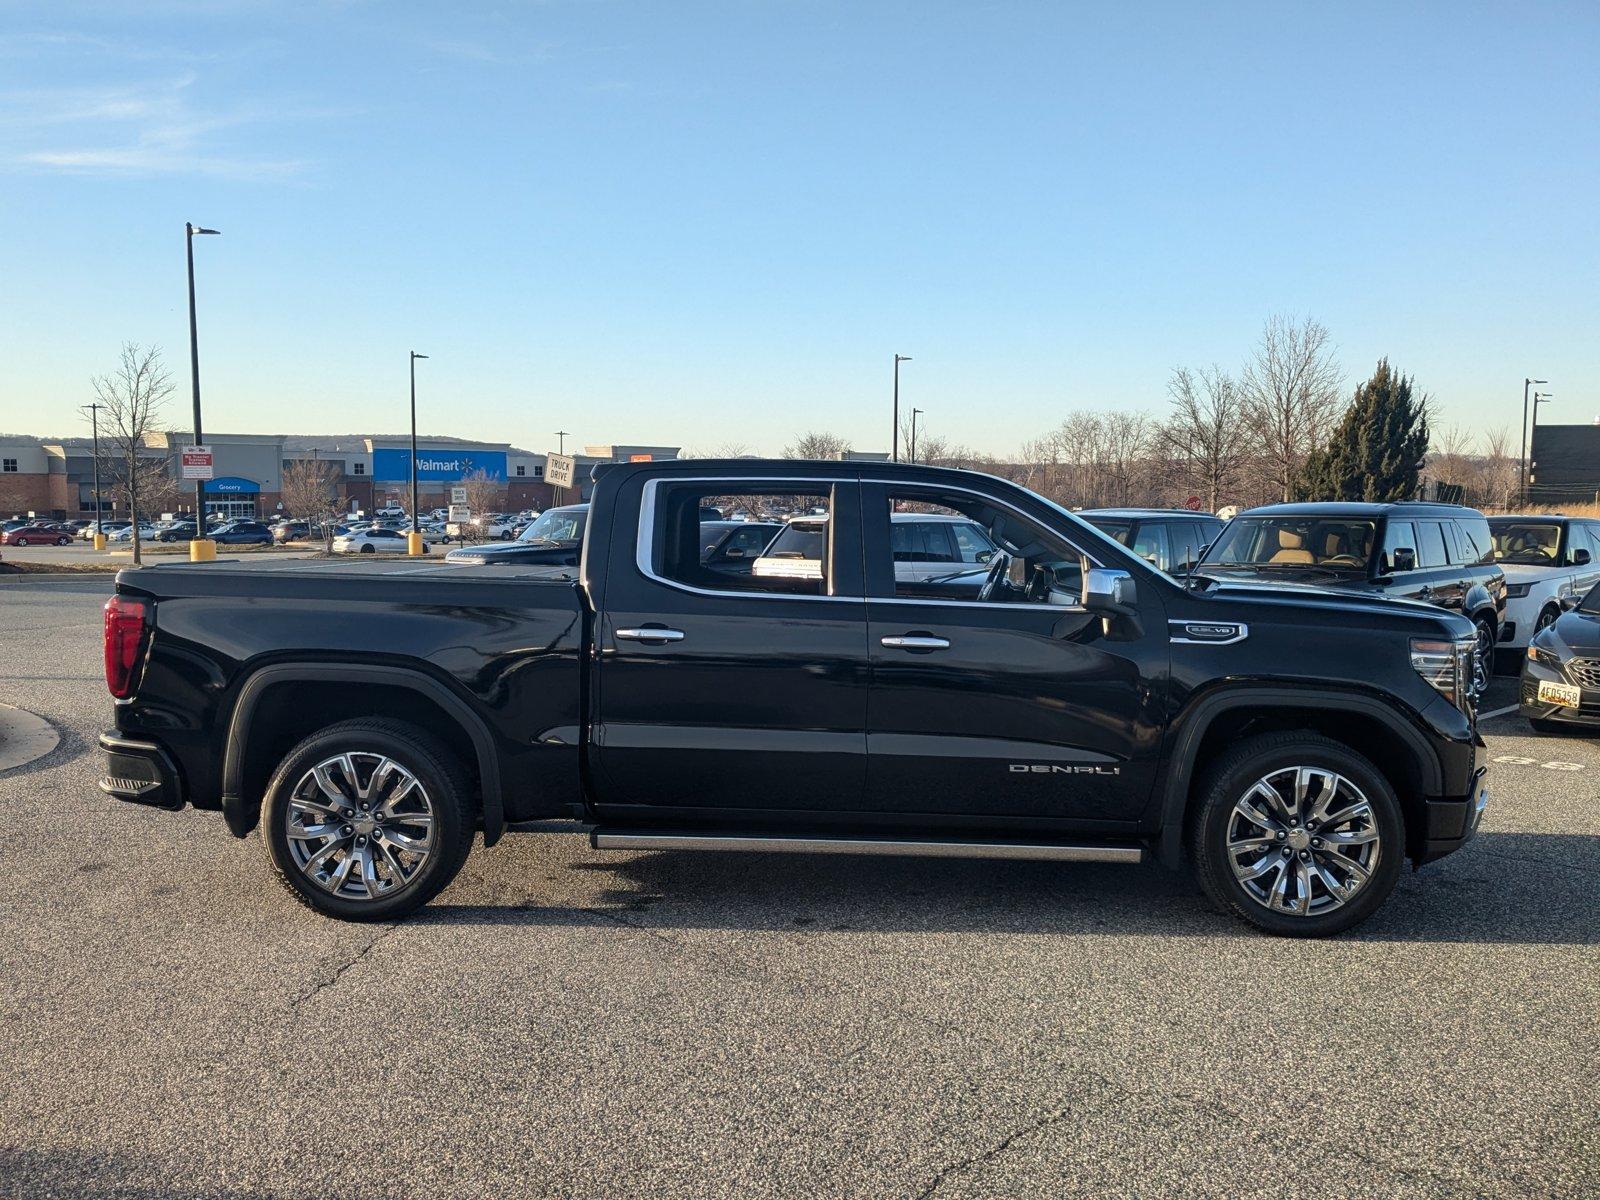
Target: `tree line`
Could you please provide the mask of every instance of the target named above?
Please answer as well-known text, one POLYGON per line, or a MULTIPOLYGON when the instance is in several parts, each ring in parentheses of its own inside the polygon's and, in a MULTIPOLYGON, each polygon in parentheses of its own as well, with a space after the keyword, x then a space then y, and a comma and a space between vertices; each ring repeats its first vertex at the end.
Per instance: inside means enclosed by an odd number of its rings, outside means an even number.
MULTIPOLYGON (((1074 411, 1053 429, 1023 444, 1014 456, 983 454, 923 429, 917 432, 915 461, 980 470, 1010 478, 1066 506, 1180 506, 1193 497, 1208 511, 1294 500, 1390 500, 1416 498, 1432 483, 1447 497, 1484 507, 1503 508, 1514 502, 1518 465, 1507 432, 1492 432, 1481 453, 1458 426, 1433 437, 1433 400, 1385 358, 1349 393, 1326 327, 1316 320, 1272 316, 1240 368, 1230 370, 1217 364, 1175 367, 1167 382, 1167 409, 1159 414, 1127 409, 1074 411)), ((795 438, 783 451, 785 458, 836 458, 852 449, 847 439, 815 430, 795 438)))

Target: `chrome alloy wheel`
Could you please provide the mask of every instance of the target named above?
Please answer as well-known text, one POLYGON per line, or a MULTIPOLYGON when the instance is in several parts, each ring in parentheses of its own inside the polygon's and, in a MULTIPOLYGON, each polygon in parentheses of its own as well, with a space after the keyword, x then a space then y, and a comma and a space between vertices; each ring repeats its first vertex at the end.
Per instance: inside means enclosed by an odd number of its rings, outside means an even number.
POLYGON ((1321 915, 1343 906, 1364 886, 1378 866, 1381 848, 1376 816, 1367 798, 1349 778, 1321 767, 1293 766, 1273 771, 1250 786, 1232 808, 1226 827, 1226 856, 1237 881, 1256 902, 1273 911, 1294 916, 1321 915))
POLYGON ((1472 679, 1471 683, 1474 701, 1486 691, 1491 677, 1496 641, 1496 631, 1485 623, 1480 621, 1476 624, 1472 665, 1472 679))
POLYGON ((435 815, 432 804, 421 782, 406 767, 379 753, 355 751, 329 758, 308 770, 294 787, 287 808, 286 838, 294 863, 303 876, 323 890, 347 901, 376 900, 396 893, 416 877, 432 854, 435 815))

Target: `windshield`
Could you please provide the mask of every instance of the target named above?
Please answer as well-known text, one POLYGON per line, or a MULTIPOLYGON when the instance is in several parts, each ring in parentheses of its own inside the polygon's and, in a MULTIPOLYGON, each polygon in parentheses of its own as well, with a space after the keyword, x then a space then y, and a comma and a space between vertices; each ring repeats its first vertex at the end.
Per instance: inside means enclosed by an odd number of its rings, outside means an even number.
POLYGON ((1280 517, 1237 518, 1229 524, 1204 558, 1201 566, 1365 571, 1375 543, 1375 525, 1370 521, 1333 517, 1284 516, 1280 517))
POLYGON ((826 537, 826 526, 818 521, 788 524, 766 549, 763 557, 821 561, 825 553, 826 537))
POLYGON ((1553 565, 1558 562, 1561 530, 1559 525, 1527 522, 1507 523, 1495 522, 1492 527, 1494 558, 1497 562, 1533 565, 1553 565))
POLYGON ((522 532, 518 540, 525 543, 537 543, 542 544, 581 541, 587 517, 587 509, 573 508, 547 510, 522 532))

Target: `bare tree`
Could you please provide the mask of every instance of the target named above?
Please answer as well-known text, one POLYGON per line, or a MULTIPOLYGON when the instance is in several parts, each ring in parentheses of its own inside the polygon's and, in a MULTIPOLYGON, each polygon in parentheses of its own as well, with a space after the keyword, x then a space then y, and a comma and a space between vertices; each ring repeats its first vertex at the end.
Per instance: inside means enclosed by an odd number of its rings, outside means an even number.
POLYGON ((466 489, 467 503, 475 522, 485 514, 496 511, 503 501, 505 490, 502 482, 489 475, 487 471, 480 468, 464 476, 460 484, 466 489))
POLYGON ((1323 444, 1341 412, 1342 373, 1335 359, 1327 329, 1311 317, 1299 322, 1279 314, 1268 318, 1252 358, 1245 368, 1241 382, 1246 423, 1275 495, 1286 501, 1306 456, 1323 444))
POLYGON ((728 441, 704 450, 695 449, 681 452, 680 457, 685 458, 733 459, 741 458, 760 457, 749 444, 741 441, 728 441))
POLYGON ((852 448, 849 439, 825 432, 809 432, 797 437, 795 441, 783 449, 782 456, 786 458, 821 460, 837 459, 850 452, 852 448))
POLYGON ((165 458, 141 457, 148 435, 160 430, 160 411, 175 390, 157 347, 142 348, 131 342, 123 344, 117 369, 91 380, 97 401, 103 413, 104 437, 119 465, 117 486, 125 496, 132 525, 132 548, 134 565, 143 562, 139 525, 142 507, 160 475, 170 476, 170 462, 165 458))
POLYGON ((1485 439, 1487 452, 1481 465, 1476 500, 1480 506, 1505 511, 1513 510, 1519 490, 1521 471, 1521 456, 1512 453, 1509 430, 1502 427, 1488 432, 1485 439))
POLYGON ((1206 498, 1209 511, 1216 512, 1226 496, 1231 496, 1247 458, 1248 434, 1244 418, 1244 398, 1236 381, 1219 366, 1193 371, 1186 367, 1175 370, 1167 386, 1173 409, 1166 423, 1160 427, 1157 441, 1184 473, 1189 485, 1206 498))
POLYGON ((326 521, 333 501, 334 468, 330 462, 317 458, 305 459, 293 459, 281 470, 280 497, 288 516, 305 519, 309 522, 326 521))

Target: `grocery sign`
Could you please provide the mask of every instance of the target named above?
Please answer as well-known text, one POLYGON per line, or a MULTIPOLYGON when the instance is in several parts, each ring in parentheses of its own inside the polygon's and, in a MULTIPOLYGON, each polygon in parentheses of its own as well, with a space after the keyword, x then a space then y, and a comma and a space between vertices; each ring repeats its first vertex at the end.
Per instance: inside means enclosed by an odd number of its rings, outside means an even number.
MULTIPOLYGON (((507 475, 507 454, 503 451, 470 451, 451 448, 432 449, 419 448, 416 459, 417 477, 420 481, 455 482, 481 472, 491 481, 504 481, 507 475)), ((373 479, 384 481, 409 480, 411 473, 410 451, 402 448, 373 450, 373 479)))

